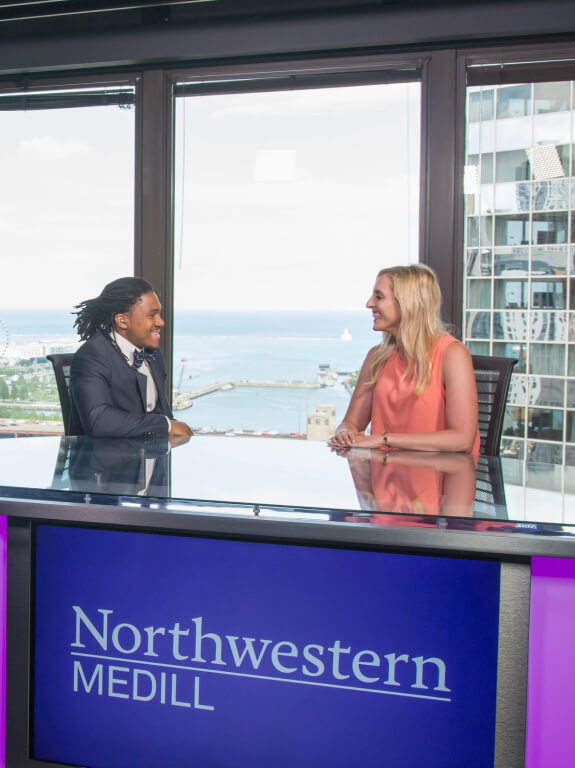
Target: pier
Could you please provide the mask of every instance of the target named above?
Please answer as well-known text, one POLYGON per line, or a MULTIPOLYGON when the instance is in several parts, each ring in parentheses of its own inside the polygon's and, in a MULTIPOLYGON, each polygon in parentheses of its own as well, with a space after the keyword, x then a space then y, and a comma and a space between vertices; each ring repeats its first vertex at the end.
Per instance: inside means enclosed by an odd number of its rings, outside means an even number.
POLYGON ((311 389, 319 389, 322 385, 316 382, 288 381, 252 381, 242 380, 237 382, 232 382, 232 387, 238 386, 239 387, 243 386, 248 387, 265 387, 288 388, 311 389))
POLYGON ((321 382, 286 381, 252 380, 237 380, 239 381, 215 382, 186 392, 175 394, 173 401, 173 409, 177 411, 191 407, 193 404, 193 400, 217 391, 228 391, 240 387, 267 388, 286 388, 309 389, 318 389, 322 387, 321 382))

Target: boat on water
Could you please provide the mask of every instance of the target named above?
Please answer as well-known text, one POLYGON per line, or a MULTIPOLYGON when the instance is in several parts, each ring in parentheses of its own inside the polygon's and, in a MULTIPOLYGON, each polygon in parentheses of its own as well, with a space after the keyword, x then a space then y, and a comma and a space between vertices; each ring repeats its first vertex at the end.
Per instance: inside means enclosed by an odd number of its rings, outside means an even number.
POLYGON ((351 341, 352 339, 352 335, 349 331, 348 328, 345 328, 341 336, 341 340, 344 341, 351 341))

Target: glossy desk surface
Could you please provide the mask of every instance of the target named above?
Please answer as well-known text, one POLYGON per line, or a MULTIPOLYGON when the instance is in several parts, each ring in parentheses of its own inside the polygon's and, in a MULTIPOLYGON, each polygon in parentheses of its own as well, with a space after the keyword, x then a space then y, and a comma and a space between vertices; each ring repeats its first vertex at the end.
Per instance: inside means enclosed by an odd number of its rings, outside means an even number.
POLYGON ((0 512, 24 515, 22 503, 49 504, 51 509, 71 505, 85 510, 109 506, 129 510, 152 516, 216 516, 345 526, 380 531, 426 529, 511 535, 526 534, 531 538, 562 539, 562 556, 567 543, 575 549, 575 468, 504 458, 473 458, 465 455, 394 451, 387 455, 380 451, 354 450, 342 456, 331 451, 324 443, 293 439, 229 436, 195 436, 177 447, 161 441, 47 437, 0 439, 0 512))

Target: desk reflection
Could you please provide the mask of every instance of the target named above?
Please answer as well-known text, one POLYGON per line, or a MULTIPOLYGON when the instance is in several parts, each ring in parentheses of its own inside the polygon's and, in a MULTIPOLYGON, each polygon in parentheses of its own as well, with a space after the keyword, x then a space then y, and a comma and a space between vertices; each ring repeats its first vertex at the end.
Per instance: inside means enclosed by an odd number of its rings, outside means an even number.
POLYGON ((62 443, 61 450, 64 454, 58 460, 67 462, 69 489, 89 493, 102 493, 123 496, 148 496, 169 497, 170 487, 169 457, 170 453, 170 444, 167 440, 120 439, 88 438, 84 437, 80 442, 62 443))
MULTIPOLYGON (((425 518, 446 517, 472 517, 474 513, 477 483, 477 458, 467 454, 445 453, 427 453, 411 451, 396 451, 364 450, 352 449, 345 455, 353 478, 360 506, 364 513, 372 512, 369 521, 376 524, 408 524, 406 519, 397 515, 410 515, 415 526, 425 524, 425 518)), ((435 526, 435 520, 429 520, 427 524, 435 526)))
MULTIPOLYGON (((320 445, 241 439, 204 438, 177 447, 166 440, 79 438, 68 437, 45 445, 54 446, 40 455, 40 438, 36 454, 51 464, 48 484, 30 484, 20 489, 20 496, 87 503, 98 494, 100 503, 118 503, 118 497, 146 498, 151 502, 174 499, 212 505, 231 504, 246 507, 279 508, 283 515, 297 511, 300 516, 319 510, 325 515, 328 509, 330 519, 344 521, 354 516, 358 521, 406 525, 416 518, 424 525, 451 526, 456 517, 463 524, 470 520, 483 521, 508 521, 500 459, 491 457, 473 457, 464 454, 352 449, 343 455, 334 455, 320 445)), ((18 466, 27 452, 13 455, 18 466)), ((3 495, 14 495, 14 489, 8 488, 3 495)))

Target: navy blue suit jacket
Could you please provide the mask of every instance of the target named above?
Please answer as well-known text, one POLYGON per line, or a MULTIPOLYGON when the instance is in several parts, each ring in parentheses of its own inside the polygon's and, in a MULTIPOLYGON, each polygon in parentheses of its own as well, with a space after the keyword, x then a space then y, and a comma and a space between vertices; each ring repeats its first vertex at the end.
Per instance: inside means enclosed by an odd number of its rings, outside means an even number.
POLYGON ((157 404, 154 412, 146 413, 146 376, 130 366, 120 351, 104 333, 98 331, 83 344, 74 356, 70 373, 70 394, 71 400, 70 435, 89 435, 93 437, 167 437, 170 425, 165 417, 173 418, 167 399, 165 389, 166 374, 164 361, 160 350, 156 350, 156 359, 149 361, 158 396, 157 404))

